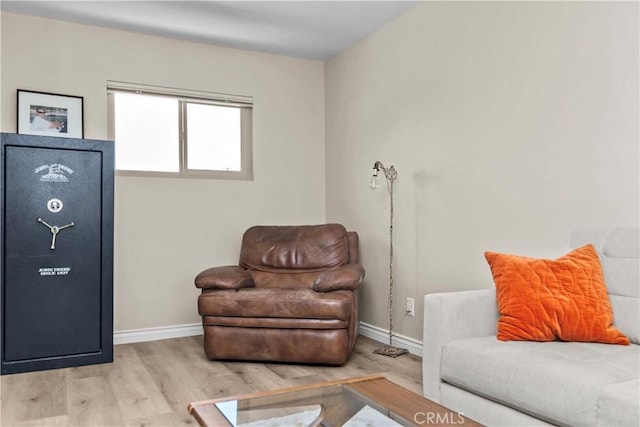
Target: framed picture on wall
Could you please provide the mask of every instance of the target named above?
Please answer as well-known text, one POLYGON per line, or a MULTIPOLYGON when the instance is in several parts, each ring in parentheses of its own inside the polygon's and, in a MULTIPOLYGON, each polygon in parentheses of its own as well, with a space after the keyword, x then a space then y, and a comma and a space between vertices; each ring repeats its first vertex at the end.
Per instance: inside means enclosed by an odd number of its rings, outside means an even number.
POLYGON ((17 94, 17 129, 19 134, 62 137, 83 138, 83 97, 40 92, 36 92, 18 89, 17 94))

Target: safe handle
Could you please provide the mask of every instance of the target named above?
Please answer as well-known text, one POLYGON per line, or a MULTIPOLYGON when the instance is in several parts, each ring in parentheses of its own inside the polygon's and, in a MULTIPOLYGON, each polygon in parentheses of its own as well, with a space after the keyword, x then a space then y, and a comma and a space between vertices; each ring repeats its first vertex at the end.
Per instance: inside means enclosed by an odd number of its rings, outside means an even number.
POLYGON ((50 231, 52 235, 52 240, 50 248, 51 250, 55 250, 55 246, 57 234, 62 230, 66 228, 75 226, 74 222, 61 226, 52 226, 46 222, 41 218, 38 218, 37 221, 42 224, 49 228, 50 231))

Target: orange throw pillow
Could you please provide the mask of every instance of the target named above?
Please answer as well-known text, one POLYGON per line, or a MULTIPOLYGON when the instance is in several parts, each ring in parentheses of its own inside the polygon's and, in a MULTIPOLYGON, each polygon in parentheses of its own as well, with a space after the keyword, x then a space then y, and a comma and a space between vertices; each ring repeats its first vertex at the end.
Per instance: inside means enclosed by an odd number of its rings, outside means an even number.
POLYGON ((629 339, 612 325, 613 315, 599 259, 595 248, 589 244, 555 260, 539 259, 489 252, 485 252, 485 257, 489 263, 496 287, 498 309, 500 314, 497 327, 498 331, 497 338, 503 341, 515 340, 548 341, 558 340, 568 341, 594 342, 629 345, 629 339))

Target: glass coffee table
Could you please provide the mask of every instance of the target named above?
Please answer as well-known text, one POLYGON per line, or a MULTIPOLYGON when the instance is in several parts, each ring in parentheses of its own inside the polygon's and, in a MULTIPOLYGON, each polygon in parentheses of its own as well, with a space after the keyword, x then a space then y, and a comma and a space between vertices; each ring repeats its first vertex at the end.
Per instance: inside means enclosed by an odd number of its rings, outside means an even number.
POLYGON ((202 427, 222 426, 241 427, 312 426, 334 427, 343 426, 349 427, 364 426, 386 427, 422 425, 448 425, 479 426, 480 424, 387 380, 382 376, 377 375, 344 380, 327 382, 278 390, 190 403, 187 409, 202 427))

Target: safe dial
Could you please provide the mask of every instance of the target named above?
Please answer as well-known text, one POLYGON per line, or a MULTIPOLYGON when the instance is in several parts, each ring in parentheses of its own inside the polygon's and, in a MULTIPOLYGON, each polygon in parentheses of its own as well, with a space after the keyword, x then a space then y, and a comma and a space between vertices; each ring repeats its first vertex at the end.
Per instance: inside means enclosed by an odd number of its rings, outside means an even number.
POLYGON ((57 213, 63 210, 64 205, 61 199, 55 198, 53 198, 47 201, 47 209, 52 213, 57 213))

